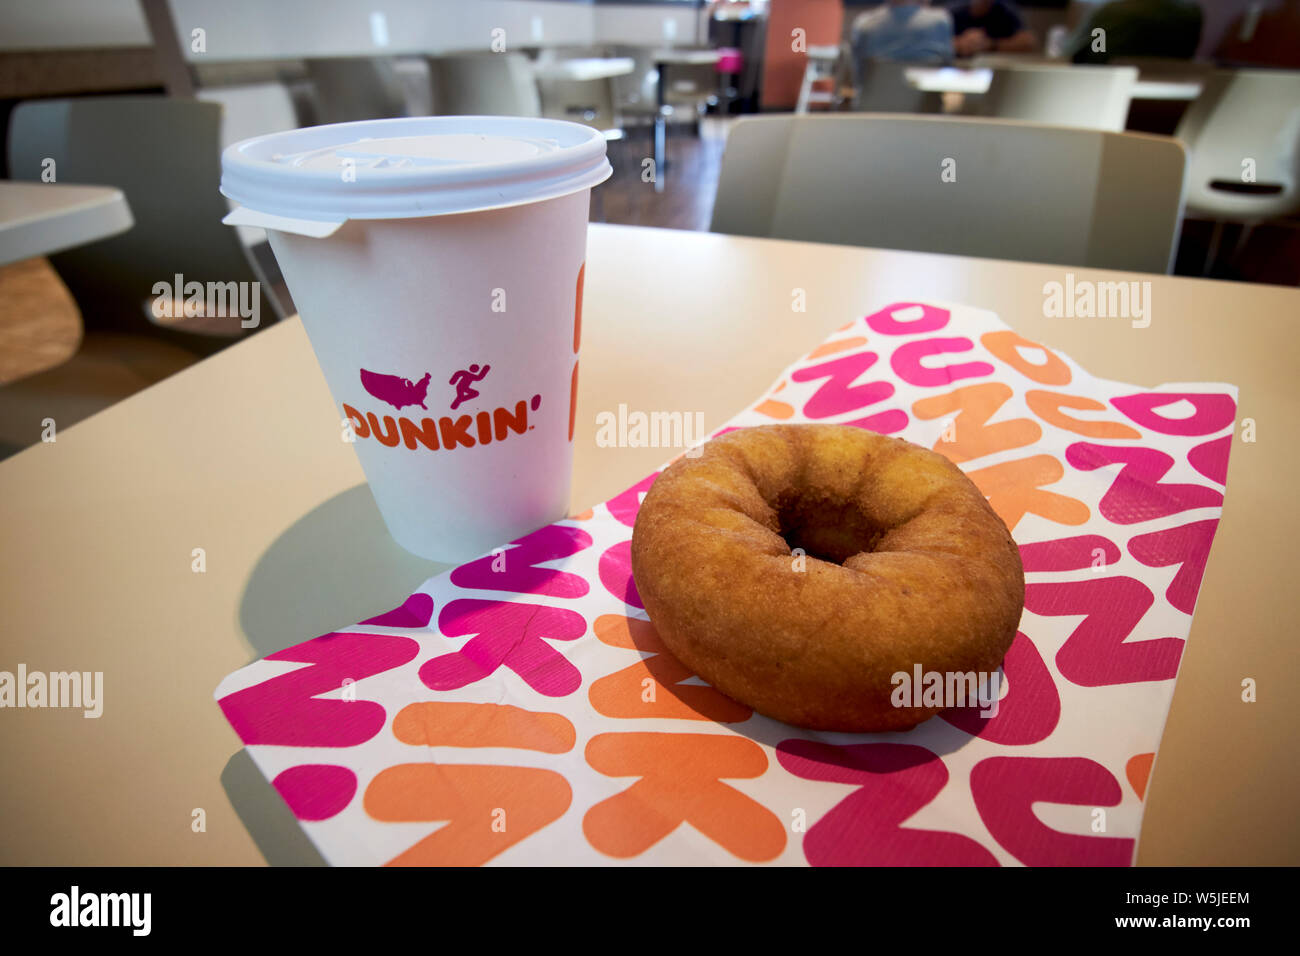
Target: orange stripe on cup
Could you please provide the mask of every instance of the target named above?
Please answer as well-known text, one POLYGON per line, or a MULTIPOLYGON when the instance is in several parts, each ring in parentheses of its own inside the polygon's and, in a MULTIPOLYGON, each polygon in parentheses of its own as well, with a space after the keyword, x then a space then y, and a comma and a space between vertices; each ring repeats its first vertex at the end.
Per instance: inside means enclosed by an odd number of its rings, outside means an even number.
POLYGON ((576 417, 576 402, 578 379, 578 362, 575 361, 572 373, 569 417, 568 438, 571 442, 574 436, 576 417))
POLYGON ((576 282, 575 310, 574 317, 573 350, 575 354, 579 351, 580 344, 585 265, 585 261, 579 271, 576 282))

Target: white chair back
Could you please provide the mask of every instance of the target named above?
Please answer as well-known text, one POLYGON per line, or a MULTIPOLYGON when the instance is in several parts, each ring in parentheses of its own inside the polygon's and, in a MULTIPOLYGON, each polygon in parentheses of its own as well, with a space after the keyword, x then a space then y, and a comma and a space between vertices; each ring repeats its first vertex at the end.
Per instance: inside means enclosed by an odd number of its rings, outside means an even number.
POLYGON ((872 114, 743 118, 734 125, 725 148, 711 229, 718 232, 1027 261, 1162 273, 1169 271, 1180 221, 1185 153, 1173 138, 1044 126, 1013 121, 872 114))
MULTIPOLYGON (((201 88, 196 93, 196 99, 219 104, 222 111, 220 142, 221 149, 248 138, 295 128, 299 125, 292 97, 287 87, 277 82, 201 88)), ((236 231, 246 246, 252 247, 266 240, 265 230, 256 227, 236 226, 236 231)), ((232 209, 237 204, 228 200, 228 204, 232 209)))
POLYGON ((429 61, 435 111, 440 114, 473 115, 501 115, 535 117, 541 116, 541 102, 531 63, 522 53, 507 52, 442 56, 429 61))
POLYGON ((1133 89, 1140 73, 1135 66, 1046 65, 1042 63, 996 67, 989 88, 979 107, 981 115, 1056 125, 1120 132, 1124 130, 1133 89))
POLYGON ((222 148, 250 137, 297 128, 298 121, 291 93, 284 84, 276 82, 200 88, 195 96, 202 101, 219 103, 222 108, 221 139, 222 148))
POLYGON ((905 71, 916 64, 879 60, 859 60, 854 63, 855 93, 852 104, 853 111, 879 113, 891 112, 914 113, 935 113, 939 111, 939 97, 922 91, 909 82, 905 71))

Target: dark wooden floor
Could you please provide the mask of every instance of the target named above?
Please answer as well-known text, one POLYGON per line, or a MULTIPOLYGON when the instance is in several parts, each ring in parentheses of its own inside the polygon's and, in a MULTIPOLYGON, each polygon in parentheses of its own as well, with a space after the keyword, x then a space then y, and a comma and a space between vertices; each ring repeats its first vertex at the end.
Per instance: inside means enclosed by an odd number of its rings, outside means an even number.
POLYGON ((608 155, 615 174, 593 192, 591 221, 704 231, 708 231, 726 132, 733 121, 707 117, 699 124, 698 136, 690 124, 671 124, 666 141, 666 169, 658 172, 665 188, 657 194, 653 183, 642 179, 645 161, 653 158, 653 140, 650 126, 629 129, 623 139, 608 142, 608 155))

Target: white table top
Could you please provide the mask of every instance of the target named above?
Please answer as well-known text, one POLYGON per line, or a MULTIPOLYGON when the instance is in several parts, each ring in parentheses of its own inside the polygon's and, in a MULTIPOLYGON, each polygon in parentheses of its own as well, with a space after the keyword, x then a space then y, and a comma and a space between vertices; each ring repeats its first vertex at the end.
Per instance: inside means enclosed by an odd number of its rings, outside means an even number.
POLYGON ((981 95, 987 91, 992 79, 992 68, 966 68, 947 66, 920 66, 907 68, 903 73, 908 82, 918 89, 926 92, 953 93, 961 93, 969 95, 981 95))
POLYGON ((684 49, 663 49, 653 52, 652 58, 656 64, 669 64, 700 65, 716 63, 720 60, 721 54, 716 50, 684 49))
POLYGON ((635 60, 629 57, 616 57, 612 58, 577 58, 540 63, 535 66, 535 75, 542 78, 580 82, 611 78, 632 73, 635 68, 635 60))
POLYGON ((134 224, 123 192, 112 187, 30 182, 0 181, 0 265, 57 252, 124 232, 134 224))
MULTIPOLYGON (((905 75, 909 83, 925 92, 950 92, 971 95, 981 95, 987 92, 992 80, 993 69, 987 67, 919 66, 905 69, 905 75)), ((1194 100, 1200 94, 1202 83, 1195 80, 1148 80, 1140 79, 1133 85, 1132 99, 1161 100, 1194 100)))
MULTIPOLYGON (((24 709, 0 711, 0 864, 237 864, 308 861, 313 853, 275 792, 254 769, 211 696, 220 679, 251 660, 395 606, 441 566, 406 555, 387 535, 352 448, 339 440, 338 416, 299 320, 276 325, 0 464, 0 669, 104 671, 104 716, 24 709), (206 834, 190 831, 193 809, 206 811, 206 834), (206 550, 206 572, 191 571, 195 547, 206 550)), ((595 224, 589 234, 572 500, 574 512, 606 499, 663 464, 664 449, 600 447, 595 415, 616 408, 700 411, 710 431, 766 391, 782 369, 844 323, 888 302, 918 298, 959 301, 994 310, 1020 334, 1068 354, 1093 374, 1148 386, 1177 381, 1228 381, 1240 386, 1241 413, 1258 421, 1259 441, 1233 449, 1223 521, 1216 535, 1147 801, 1138 861, 1149 864, 1294 864, 1300 855, 1294 800, 1300 781, 1293 736, 1300 719, 1294 635, 1295 475, 1300 474, 1300 446, 1289 433, 1300 414, 1293 364, 1300 351, 1300 289, 1070 268, 1079 280, 1149 280, 1157 309, 1150 327, 1134 331, 1128 321, 1045 318, 1043 283, 1061 280, 1065 267, 595 224), (1258 703, 1239 700, 1244 675, 1259 679, 1258 703), (790 311, 795 287, 806 292, 807 312, 790 311)))
POLYGON ((1203 85, 1202 81, 1192 80, 1149 80, 1139 79, 1134 85, 1131 98, 1142 100, 1193 101, 1200 95, 1203 85))

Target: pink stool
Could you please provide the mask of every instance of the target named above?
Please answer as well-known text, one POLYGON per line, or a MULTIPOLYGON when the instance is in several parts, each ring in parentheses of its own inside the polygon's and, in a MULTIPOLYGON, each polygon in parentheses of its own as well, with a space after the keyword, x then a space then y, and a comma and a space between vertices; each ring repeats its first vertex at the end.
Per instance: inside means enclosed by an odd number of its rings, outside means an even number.
POLYGON ((743 69, 744 60, 742 51, 737 48, 718 48, 719 58, 715 66, 716 72, 723 74, 739 74, 743 69))

